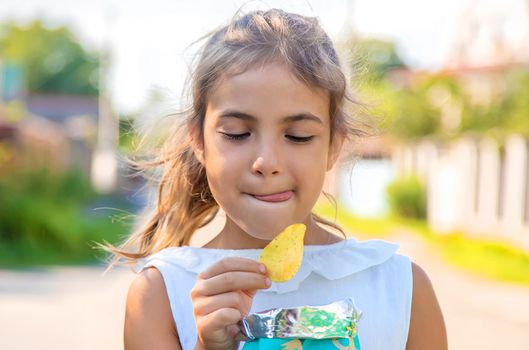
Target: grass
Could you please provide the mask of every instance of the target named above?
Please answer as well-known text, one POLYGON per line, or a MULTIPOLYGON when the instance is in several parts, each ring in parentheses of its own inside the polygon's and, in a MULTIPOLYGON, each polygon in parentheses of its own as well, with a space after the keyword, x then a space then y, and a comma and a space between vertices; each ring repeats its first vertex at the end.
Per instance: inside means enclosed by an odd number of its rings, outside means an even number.
POLYGON ((346 232, 349 231, 352 233, 359 233, 363 235, 368 235, 374 238, 383 238, 389 236, 395 227, 395 223, 389 220, 376 218, 377 219, 364 218, 360 218, 352 215, 340 207, 339 205, 337 213, 331 205, 319 202, 316 206, 314 210, 315 213, 332 221, 334 221, 343 228, 346 232))
POLYGON ((456 232, 445 236, 437 236, 436 241, 442 249, 442 252, 447 261, 468 271, 500 281, 509 282, 529 286, 529 255, 525 252, 521 250, 502 242, 492 240, 488 238, 474 239, 468 237, 461 233, 456 232))
MULTIPOLYGON (((335 221, 344 228, 346 232, 365 234, 373 238, 389 238, 396 230, 401 230, 416 234, 430 244, 441 253, 444 259, 449 263, 473 274, 499 281, 529 286, 529 254, 522 250, 498 239, 493 239, 489 237, 470 237, 462 232, 453 232, 445 234, 440 234, 432 231, 424 220, 415 220, 389 216, 385 218, 369 219, 358 218, 339 208, 335 221)), ((331 205, 324 203, 318 203, 314 212, 334 221, 335 211, 331 205)))

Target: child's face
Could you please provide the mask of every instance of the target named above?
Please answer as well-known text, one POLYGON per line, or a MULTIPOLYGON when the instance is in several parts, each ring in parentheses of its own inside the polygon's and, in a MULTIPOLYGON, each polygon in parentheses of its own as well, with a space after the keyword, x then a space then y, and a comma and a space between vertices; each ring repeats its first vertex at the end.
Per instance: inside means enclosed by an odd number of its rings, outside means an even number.
POLYGON ((329 95, 322 90, 310 88, 295 78, 285 65, 272 63, 262 67, 258 66, 238 75, 222 77, 209 94, 203 133, 204 145, 197 145, 196 154, 205 167, 211 192, 219 205, 226 213, 228 222, 226 227, 262 240, 270 240, 288 225, 295 223, 305 223, 309 227, 312 219, 310 213, 321 192, 326 171, 332 167, 342 142, 333 142, 333 150, 330 146, 329 95))

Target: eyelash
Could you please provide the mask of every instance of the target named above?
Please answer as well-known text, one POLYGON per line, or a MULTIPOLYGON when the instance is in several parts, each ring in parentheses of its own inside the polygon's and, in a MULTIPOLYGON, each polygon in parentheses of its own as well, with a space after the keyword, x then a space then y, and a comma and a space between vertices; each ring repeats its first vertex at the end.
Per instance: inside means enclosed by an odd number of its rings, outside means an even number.
POLYGON ((239 134, 230 134, 221 132, 225 137, 231 140, 239 141, 244 139, 245 138, 250 135, 249 133, 239 134))
POLYGON ((306 143, 312 140, 313 138, 313 136, 302 137, 298 137, 290 135, 286 135, 287 138, 292 141, 298 143, 306 143))
MULTIPOLYGON (((221 132, 224 136, 230 140, 236 141, 240 141, 246 138, 246 137, 250 135, 250 133, 238 134, 230 134, 221 132)), ((312 140, 314 136, 300 137, 298 137, 290 135, 286 135, 287 139, 297 143, 306 143, 312 140)))

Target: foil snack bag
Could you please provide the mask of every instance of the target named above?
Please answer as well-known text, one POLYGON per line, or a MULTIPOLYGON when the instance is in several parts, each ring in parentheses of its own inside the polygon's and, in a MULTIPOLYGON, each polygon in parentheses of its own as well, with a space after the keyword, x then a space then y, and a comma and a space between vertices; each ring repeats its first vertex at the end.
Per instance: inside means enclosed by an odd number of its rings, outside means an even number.
POLYGON ((267 310, 249 315, 241 321, 241 330, 246 341, 242 350, 281 349, 298 349, 310 350, 315 349, 332 350, 341 349, 360 350, 360 345, 357 333, 357 323, 362 315, 356 308, 352 299, 348 299, 321 306, 304 306, 292 308, 279 308, 267 310))

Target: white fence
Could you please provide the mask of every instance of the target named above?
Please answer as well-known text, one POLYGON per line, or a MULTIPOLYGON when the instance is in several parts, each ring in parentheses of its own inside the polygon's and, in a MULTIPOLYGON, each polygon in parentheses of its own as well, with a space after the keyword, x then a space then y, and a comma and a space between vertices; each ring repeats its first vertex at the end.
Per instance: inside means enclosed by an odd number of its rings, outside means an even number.
POLYGON ((395 147, 392 157, 398 175, 417 174, 427 186, 428 198, 428 222, 434 230, 441 232, 456 230, 462 230, 470 234, 491 235, 513 242, 529 251, 529 141, 517 135, 509 136, 503 145, 489 138, 465 138, 445 144, 440 144, 425 140, 413 145, 395 147))

